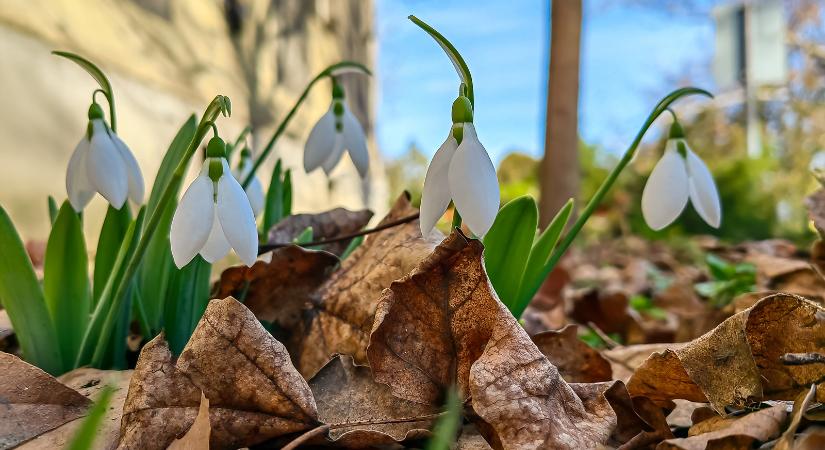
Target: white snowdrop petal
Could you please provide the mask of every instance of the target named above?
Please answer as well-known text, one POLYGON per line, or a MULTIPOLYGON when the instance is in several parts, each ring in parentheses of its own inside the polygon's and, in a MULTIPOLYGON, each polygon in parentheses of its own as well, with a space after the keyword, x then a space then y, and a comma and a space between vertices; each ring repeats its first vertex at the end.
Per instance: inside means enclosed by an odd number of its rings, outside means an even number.
POLYGON ((111 137, 113 142, 124 162, 127 173, 128 197, 135 203, 140 205, 143 201, 145 188, 144 181, 140 167, 134 155, 128 147, 116 134, 112 133, 111 137))
POLYGON ((328 159, 333 147, 337 133, 335 129, 335 117, 331 106, 327 113, 322 116, 312 129, 305 144, 304 157, 304 167, 307 174, 319 167, 328 159))
POLYGON ((721 221, 721 207, 719 194, 711 173, 703 161, 692 151, 688 149, 687 154, 687 169, 689 178, 690 198, 694 208, 703 219, 711 226, 715 228, 719 228, 721 221))
POLYGON ((435 225, 446 210, 451 199, 449 181, 449 166, 458 145, 451 131, 447 138, 434 155, 426 173, 421 199, 419 224, 423 236, 429 235, 435 225))
POLYGON ((362 178, 366 176, 369 168, 369 156, 365 134, 361 124, 349 108, 344 107, 343 124, 344 145, 349 152, 351 158, 359 174, 362 178))
POLYGON ((344 152, 344 137, 342 133, 336 133, 333 145, 327 159, 323 163, 321 167, 328 176, 339 162, 344 152))
POLYGON ((92 186, 113 206, 118 209, 122 207, 126 200, 128 192, 128 182, 125 164, 114 143, 110 137, 101 119, 92 120, 93 126, 93 132, 86 161, 88 176, 92 186))
POLYGON ((66 181, 66 189, 71 206, 78 212, 82 211, 88 204, 94 195, 95 191, 88 178, 86 167, 86 159, 88 156, 89 142, 85 137, 80 140, 72 154, 67 168, 66 181))
POLYGON ((654 230, 661 230, 670 224, 683 212, 688 200, 688 180, 686 164, 682 157, 676 150, 675 141, 668 141, 664 155, 656 165, 647 181, 642 194, 642 212, 646 222, 654 230))
POLYGON ((217 206, 220 222, 227 240, 243 262, 248 266, 252 265, 257 257, 258 243, 258 237, 254 214, 246 194, 238 182, 231 176, 227 176, 229 171, 225 165, 225 175, 218 180, 218 199, 217 206))
POLYGON ((213 263, 221 259, 228 254, 231 248, 230 245, 225 236, 219 219, 217 209, 213 203, 213 217, 211 231, 203 247, 199 252, 204 259, 209 263, 213 263))
POLYGON ((498 212, 500 201, 500 191, 495 168, 488 154, 483 146, 479 141, 472 123, 465 123, 462 142, 457 148, 450 164, 449 173, 449 183, 453 201, 464 222, 473 233, 478 236, 484 236, 493 223, 498 212))
POLYGON ((177 267, 181 268, 190 262, 195 255, 199 253, 204 246, 211 232, 215 206, 213 197, 214 191, 213 182, 205 173, 201 173, 188 188, 182 197, 173 216, 170 233, 170 240, 172 256, 177 267))
POLYGON ((249 185, 245 190, 251 206, 253 213, 256 217, 263 211, 265 203, 265 197, 262 185, 257 177, 253 177, 249 185))

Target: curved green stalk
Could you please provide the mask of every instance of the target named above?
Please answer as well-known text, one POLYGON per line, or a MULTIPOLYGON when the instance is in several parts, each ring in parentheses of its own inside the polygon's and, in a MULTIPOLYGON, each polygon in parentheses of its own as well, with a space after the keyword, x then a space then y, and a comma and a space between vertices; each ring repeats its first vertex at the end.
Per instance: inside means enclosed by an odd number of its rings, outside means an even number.
POLYGON ((156 207, 149 218, 144 227, 134 251, 126 264, 123 275, 114 291, 114 295, 107 301, 100 300, 97 304, 83 338, 76 360, 76 367, 84 365, 89 356, 93 352, 91 362, 92 366, 100 366, 105 348, 105 343, 112 331, 117 314, 112 312, 119 310, 128 288, 140 265, 148 247, 151 237, 161 221, 162 212, 175 195, 175 186, 182 181, 191 158, 194 154, 205 136, 210 130, 215 121, 220 114, 227 117, 231 115, 231 104, 228 97, 218 95, 208 106, 185 153, 164 190, 156 207), (99 338, 98 342, 91 342, 91 333, 100 326, 99 338))
POLYGON ((345 73, 352 72, 363 73, 361 74, 372 75, 371 71, 364 65, 356 62, 348 61, 342 61, 326 68, 313 78, 308 84, 293 106, 281 122, 276 130, 260 154, 256 159, 249 173, 241 184, 244 189, 246 189, 258 170, 274 147, 274 145, 278 139, 283 133, 300 106, 305 100, 313 86, 323 78, 335 76, 345 73))
POLYGON ((52 54, 66 58, 74 62, 89 73, 98 83, 107 99, 109 105, 110 119, 110 127, 115 133, 117 129, 117 123, 115 109, 115 105, 112 87, 108 79, 102 71, 92 62, 80 56, 70 52, 62 51, 53 51, 52 54))
POLYGON ((643 137, 655 120, 663 113, 668 110, 669 106, 677 100, 688 95, 702 95, 713 98, 712 94, 705 90, 693 87, 687 87, 673 91, 659 101, 650 114, 620 161, 600 186, 563 239, 554 251, 548 261, 545 271, 545 276, 550 273, 569 247, 586 222, 593 213, 614 183, 618 176, 632 159, 643 137))
POLYGON ((472 77, 468 66, 454 45, 441 34, 431 26, 413 15, 409 15, 408 19, 428 33, 442 48, 453 64, 455 69, 461 80, 467 87, 467 91, 466 95, 474 105, 474 95, 472 77))

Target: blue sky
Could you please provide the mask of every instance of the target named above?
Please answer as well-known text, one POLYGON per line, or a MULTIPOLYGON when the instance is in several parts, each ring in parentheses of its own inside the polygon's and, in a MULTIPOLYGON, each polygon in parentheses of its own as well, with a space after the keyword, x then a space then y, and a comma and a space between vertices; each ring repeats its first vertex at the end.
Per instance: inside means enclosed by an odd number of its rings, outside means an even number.
MULTIPOLYGON (((432 39, 405 18, 414 13, 438 29, 453 42, 467 61, 473 74, 476 98, 475 120, 480 138, 496 163, 509 151, 518 150, 539 156, 543 149, 543 126, 549 6, 546 0, 471 1, 421 0, 377 0, 379 100, 377 122, 378 143, 386 156, 393 157, 402 153, 415 141, 426 154, 431 155, 446 137, 450 124, 450 106, 457 93, 458 79, 448 59, 432 39)), ((607 3, 603 0, 585 0, 582 54, 579 132, 586 142, 601 144, 609 151, 620 151, 633 136, 655 102, 689 74, 693 82, 712 88, 708 73, 713 44, 713 24, 710 17, 677 16, 660 13, 650 8, 619 6, 622 2, 607 3)))

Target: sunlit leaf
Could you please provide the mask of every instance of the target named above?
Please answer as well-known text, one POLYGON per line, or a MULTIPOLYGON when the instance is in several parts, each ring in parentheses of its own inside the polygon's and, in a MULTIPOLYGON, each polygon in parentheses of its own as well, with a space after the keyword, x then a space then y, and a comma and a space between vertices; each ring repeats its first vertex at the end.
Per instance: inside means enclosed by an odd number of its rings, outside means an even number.
POLYGON ((179 354, 188 341, 203 313, 210 298, 210 285, 209 281, 212 265, 205 261, 200 255, 196 255, 194 259, 180 270, 173 268, 167 292, 164 317, 165 321, 164 327, 169 345, 174 354, 179 354))
POLYGON ((93 281, 93 304, 97 302, 101 295, 106 282, 110 274, 125 234, 132 219, 128 205, 125 205, 119 210, 109 205, 99 236, 95 257, 93 281))
POLYGON ((0 300, 8 315, 16 335, 24 357, 31 362, 49 373, 57 374, 61 371, 62 361, 58 342, 44 297, 28 255, 16 230, 5 210, 0 206, 0 300))
POLYGON ((276 163, 271 178, 266 197, 263 221, 262 224, 261 235, 265 238, 271 227, 283 218, 283 205, 284 185, 281 177, 282 171, 282 161, 279 159, 276 163))
POLYGON ((489 278, 499 297, 505 305, 511 306, 516 301, 524 272, 531 250, 538 222, 538 210, 535 202, 531 196, 522 196, 507 203, 498 213, 492 226, 482 241, 485 247, 484 258, 485 265, 489 278))
POLYGON ((56 201, 53 196, 48 196, 48 210, 50 223, 53 225, 56 219, 59 209, 57 205, 56 201))

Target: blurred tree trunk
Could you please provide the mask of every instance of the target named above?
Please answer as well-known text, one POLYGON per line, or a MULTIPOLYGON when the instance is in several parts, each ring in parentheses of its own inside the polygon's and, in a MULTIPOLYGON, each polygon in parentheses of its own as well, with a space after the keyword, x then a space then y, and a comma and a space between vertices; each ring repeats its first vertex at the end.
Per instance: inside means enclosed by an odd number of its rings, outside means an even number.
POLYGON ((582 19, 582 0, 551 0, 552 5, 550 15, 551 28, 545 135, 545 153, 539 169, 540 191, 539 209, 541 226, 546 226, 563 204, 570 198, 578 194, 580 172, 578 158, 578 130, 577 126, 580 52, 580 39, 582 19))

